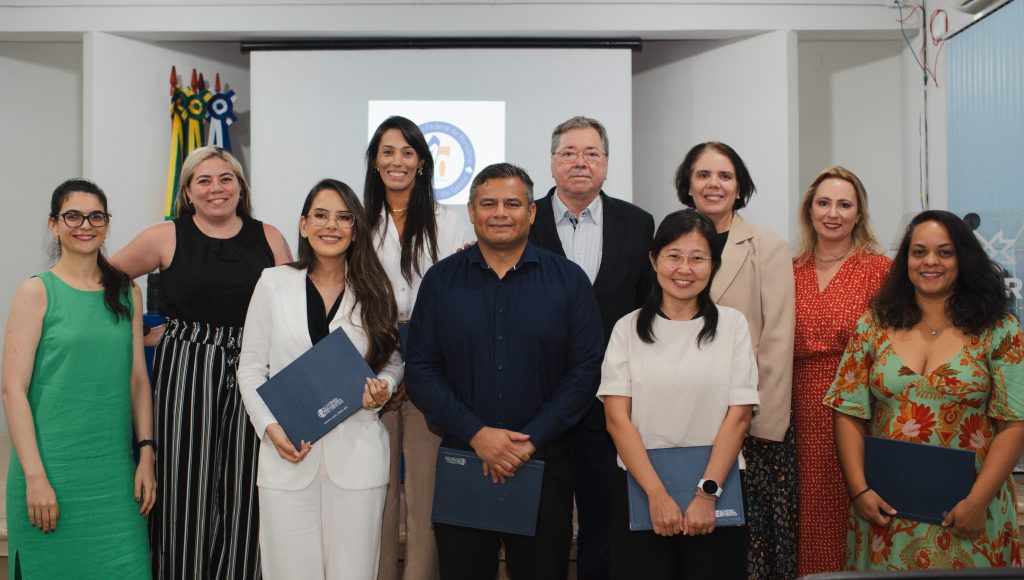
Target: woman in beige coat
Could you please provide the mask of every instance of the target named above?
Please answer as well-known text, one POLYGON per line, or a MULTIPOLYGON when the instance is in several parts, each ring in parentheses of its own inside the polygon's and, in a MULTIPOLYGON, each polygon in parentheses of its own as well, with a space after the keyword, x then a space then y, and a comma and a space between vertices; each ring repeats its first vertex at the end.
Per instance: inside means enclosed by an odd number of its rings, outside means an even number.
POLYGON ((797 498, 795 452, 790 422, 795 304, 792 264, 787 242, 769 231, 744 220, 736 212, 745 206, 755 191, 754 183, 742 159, 730 146, 719 142, 708 142, 692 147, 677 170, 675 184, 680 201, 708 216, 716 225, 717 234, 712 251, 720 252, 722 265, 712 285, 711 297, 718 304, 738 309, 746 315, 758 368, 758 391, 760 403, 741 451, 747 464, 742 478, 749 533, 749 578, 777 580, 795 577, 797 524, 796 513, 797 498))

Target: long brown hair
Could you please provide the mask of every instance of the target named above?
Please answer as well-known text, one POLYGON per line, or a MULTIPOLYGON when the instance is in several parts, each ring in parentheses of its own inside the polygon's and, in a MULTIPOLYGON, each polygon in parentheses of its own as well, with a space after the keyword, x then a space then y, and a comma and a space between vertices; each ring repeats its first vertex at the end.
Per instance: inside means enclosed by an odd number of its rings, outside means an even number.
POLYGON ((393 129, 399 130, 405 140, 413 149, 423 164, 416 177, 409 201, 406 220, 401 236, 400 271, 407 282, 411 283, 413 274, 422 276, 419 257, 426 254, 432 263, 438 262, 437 237, 437 228, 433 185, 434 161, 425 137, 417 125, 406 117, 392 116, 382 122, 373 135, 366 151, 366 171, 363 194, 366 209, 374 228, 386 227, 389 216, 385 209, 386 191, 375 162, 384 132, 393 129))
MULTIPOLYGON (((302 208, 301 217, 307 217, 316 196, 322 191, 327 190, 336 192, 353 215, 354 219, 351 244, 345 254, 346 270, 345 283, 346 289, 354 293, 356 302, 361 307, 362 317, 361 323, 367 335, 369 347, 364 358, 375 373, 381 371, 399 345, 399 337, 397 329, 397 308, 391 284, 373 246, 373 238, 366 214, 355 193, 346 183, 333 179, 324 179, 316 184, 307 195, 302 208)), ((298 260, 287 265, 313 273, 316 266, 316 258, 308 239, 300 235, 298 242, 298 260)))

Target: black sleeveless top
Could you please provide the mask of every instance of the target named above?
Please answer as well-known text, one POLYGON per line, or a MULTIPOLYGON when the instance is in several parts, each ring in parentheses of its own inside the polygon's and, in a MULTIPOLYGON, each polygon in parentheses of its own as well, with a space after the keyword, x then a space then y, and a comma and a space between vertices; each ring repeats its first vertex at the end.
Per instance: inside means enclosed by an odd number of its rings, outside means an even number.
POLYGON ((174 220, 176 240, 175 252, 169 267, 160 274, 163 314, 171 318, 220 326, 242 327, 254 288, 263 270, 274 265, 274 256, 265 235, 262 222, 242 216, 243 224, 241 229, 233 238, 221 239, 208 237, 198 229, 191 214, 174 220))

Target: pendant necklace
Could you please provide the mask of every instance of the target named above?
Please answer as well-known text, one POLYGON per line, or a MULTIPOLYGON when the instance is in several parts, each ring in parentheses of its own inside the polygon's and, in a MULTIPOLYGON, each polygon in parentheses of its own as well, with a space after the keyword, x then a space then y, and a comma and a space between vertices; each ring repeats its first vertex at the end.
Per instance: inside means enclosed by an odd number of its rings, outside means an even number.
POLYGON ((817 261, 825 263, 837 262, 842 260, 849 256, 853 249, 852 245, 846 252, 838 256, 823 256, 815 250, 814 255, 817 261))

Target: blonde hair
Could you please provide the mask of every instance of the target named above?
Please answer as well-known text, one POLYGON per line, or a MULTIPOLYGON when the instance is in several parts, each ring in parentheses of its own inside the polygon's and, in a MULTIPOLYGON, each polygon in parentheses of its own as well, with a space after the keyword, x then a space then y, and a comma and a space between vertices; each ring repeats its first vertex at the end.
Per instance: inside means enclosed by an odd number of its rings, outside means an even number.
POLYGON ((180 175, 175 207, 175 217, 195 214, 195 208, 188 200, 187 195, 190 183, 199 165, 212 158, 219 158, 228 164, 239 183, 239 201, 235 211, 237 215, 253 218, 251 199, 251 191, 247 182, 241 165, 235 157, 225 149, 215 146, 206 146, 194 150, 183 162, 180 175))
POLYGON ((871 253, 878 253, 878 243, 870 225, 867 193, 860 179, 852 172, 841 166, 832 166, 820 172, 805 191, 800 204, 799 218, 801 243, 798 258, 798 262, 804 262, 812 256, 817 242, 817 234, 812 224, 810 215, 813 200, 817 190, 821 183, 828 179, 839 179, 850 183, 856 192, 857 208, 859 216, 853 227, 852 234, 853 249, 860 252, 871 253))

